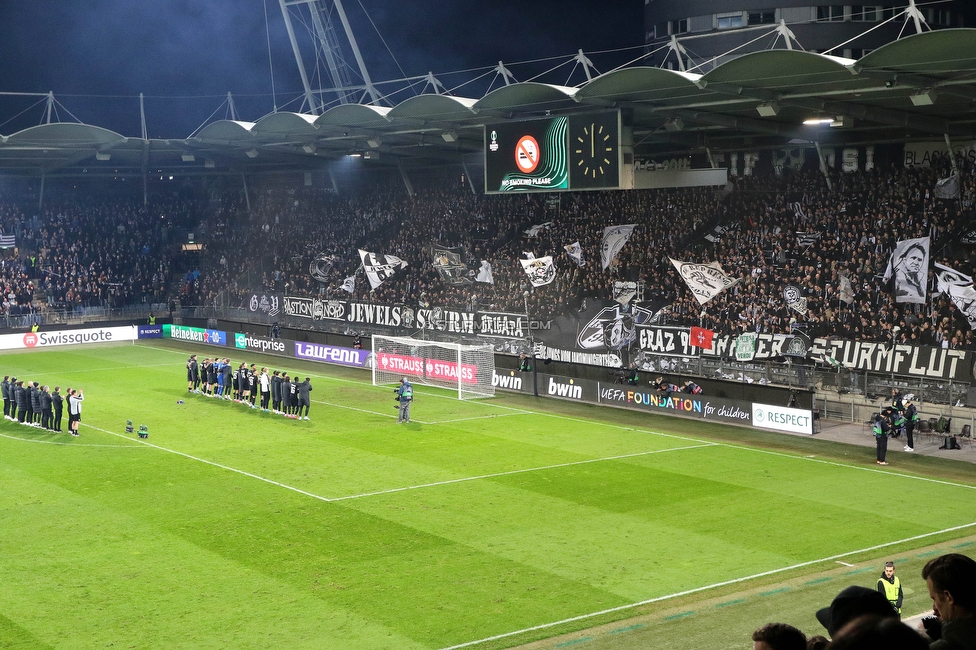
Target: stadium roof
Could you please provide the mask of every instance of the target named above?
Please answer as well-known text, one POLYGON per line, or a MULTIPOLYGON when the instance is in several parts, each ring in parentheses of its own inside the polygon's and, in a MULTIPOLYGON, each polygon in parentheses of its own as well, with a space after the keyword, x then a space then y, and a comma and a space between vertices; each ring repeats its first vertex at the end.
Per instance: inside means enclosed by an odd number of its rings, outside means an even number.
POLYGON ((369 152, 373 165, 426 165, 477 157, 483 148, 484 124, 612 108, 632 111, 636 158, 668 158, 709 149, 714 152, 783 148, 815 142, 830 146, 900 143, 911 140, 976 140, 976 29, 947 29, 909 36, 878 49, 856 61, 796 50, 768 50, 732 59, 703 75, 650 67, 628 67, 608 72, 574 88, 528 81, 501 87, 478 99, 432 94, 415 96, 392 107, 352 104, 339 105, 318 115, 283 112, 270 114, 254 122, 223 120, 210 123, 189 138, 178 140, 147 140, 126 137, 96 126, 73 123, 45 124, 0 137, 0 171, 21 174, 221 173, 319 169, 338 157, 369 152), (803 124, 814 117, 832 121, 834 126, 803 124))

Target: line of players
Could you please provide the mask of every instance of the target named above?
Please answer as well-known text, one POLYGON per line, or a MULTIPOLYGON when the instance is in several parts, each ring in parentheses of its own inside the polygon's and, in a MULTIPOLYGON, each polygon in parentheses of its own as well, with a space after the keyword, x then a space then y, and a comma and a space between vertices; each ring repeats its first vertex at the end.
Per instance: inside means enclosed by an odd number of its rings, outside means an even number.
POLYGON ((0 386, 3 402, 4 418, 24 425, 53 431, 62 432, 62 419, 65 400, 69 404, 69 433, 74 436, 79 435, 77 422, 80 421, 81 403, 84 399, 82 391, 68 388, 66 393, 67 398, 62 397, 59 386, 55 386, 53 393, 47 385, 42 386, 37 382, 19 380, 15 377, 4 376, 0 386))
POLYGON ((276 370, 270 374, 266 366, 258 370, 255 364, 248 365, 242 361, 235 371, 229 358, 205 358, 201 364, 197 359, 197 355, 191 355, 186 363, 188 387, 189 392, 220 399, 233 400, 238 403, 295 419, 309 420, 311 383, 308 376, 301 382, 297 372, 293 378, 286 373, 276 370), (257 401, 260 396, 260 407, 257 401))

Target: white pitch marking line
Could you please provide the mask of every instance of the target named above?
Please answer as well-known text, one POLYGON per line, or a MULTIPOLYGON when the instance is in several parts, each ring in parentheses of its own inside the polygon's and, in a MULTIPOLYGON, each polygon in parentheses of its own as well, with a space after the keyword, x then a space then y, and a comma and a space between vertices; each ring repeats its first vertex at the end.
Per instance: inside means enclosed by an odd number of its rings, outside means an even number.
POLYGON ((334 497, 329 501, 340 501, 426 488, 511 475, 594 463, 649 455, 668 452, 717 446, 713 443, 699 445, 647 451, 628 454, 549 465, 460 478, 404 487, 394 488, 359 494, 340 497, 334 497))
POLYGON ((505 413, 503 414, 497 414, 454 419, 433 421, 428 423, 434 425, 469 421, 487 419, 506 417, 512 417, 520 415, 524 415, 519 413, 505 413))
POLYGON ((748 581, 850 556, 882 549, 900 544, 911 542, 943 534, 976 527, 976 522, 965 524, 903 539, 796 564, 691 589, 663 596, 657 597, 543 624, 454 645, 445 648, 441 650, 455 650, 510 637, 525 633, 546 629, 599 616, 706 591, 748 581))
MULTIPOLYGON (((167 452, 252 478, 326 502, 334 502, 438 486, 510 475, 606 461, 637 457, 666 452, 717 446, 714 442, 700 445, 649 451, 556 464, 461 478, 429 483, 331 498, 319 495, 242 470, 158 445, 140 439, 133 442, 167 452)), ((85 423, 84 426, 128 440, 124 435, 85 423)))
POLYGON ((140 449, 140 447, 134 444, 120 445, 97 444, 91 443, 70 443, 66 438, 64 441, 46 440, 39 440, 14 436, 6 434, 0 434, 1 437, 22 442, 77 447, 98 447, 140 449))
POLYGON ((848 563, 838 560, 836 560, 837 563, 847 567, 854 567, 857 565, 848 563))

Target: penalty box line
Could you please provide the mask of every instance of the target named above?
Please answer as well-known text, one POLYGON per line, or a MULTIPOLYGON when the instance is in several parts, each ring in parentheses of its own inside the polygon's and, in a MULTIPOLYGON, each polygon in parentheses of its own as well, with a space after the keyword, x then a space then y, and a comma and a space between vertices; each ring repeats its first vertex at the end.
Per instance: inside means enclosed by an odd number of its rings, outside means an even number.
POLYGON ((443 648, 442 650, 456 650, 528 633, 618 612, 650 604, 661 602, 718 588, 737 584, 810 566, 898 545, 971 528, 976 527, 976 522, 969 523, 856 550, 791 565, 686 590, 679 592, 563 619, 454 645, 443 648))
MULTIPOLYGON (((459 478, 422 484, 336 497, 326 497, 243 470, 151 443, 141 439, 132 442, 176 455, 248 477, 328 503, 358 499, 368 497, 427 488, 525 473, 638 457, 668 452, 719 446, 715 443, 655 450, 555 464, 459 478)), ((122 434, 88 424, 83 424, 83 426, 127 440, 132 440, 122 434)))

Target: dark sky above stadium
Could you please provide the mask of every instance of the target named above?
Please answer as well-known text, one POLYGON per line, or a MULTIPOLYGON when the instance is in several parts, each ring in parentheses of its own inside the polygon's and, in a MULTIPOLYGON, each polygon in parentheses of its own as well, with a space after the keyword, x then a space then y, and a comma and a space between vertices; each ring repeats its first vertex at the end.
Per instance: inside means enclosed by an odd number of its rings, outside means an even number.
MULTIPOLYGON (((5 35, 0 41, 0 92, 55 92, 60 120, 77 120, 110 128, 130 137, 140 135, 138 93, 145 93, 149 137, 184 138, 209 120, 230 117, 224 104, 228 90, 233 93, 241 119, 254 120, 274 110, 299 110, 302 86, 277 0, 0 0, 0 24, 5 35), (273 65, 274 97, 269 59, 268 32, 273 65)), ((570 57, 582 47, 601 73, 639 57, 643 36, 644 0, 491 0, 485 3, 468 0, 343 0, 374 81, 434 72, 449 89, 479 73, 453 77, 443 73, 557 56, 570 57)), ((0 133, 7 134, 42 122, 44 98, 0 96, 0 133)), ((579 69, 570 80, 571 65, 539 80, 574 85, 585 79, 579 69)), ((557 62, 512 68, 518 81, 524 81, 557 62)), ((486 88, 473 85, 455 91, 460 96, 481 97, 486 88)), ((968 10, 976 15, 976 2, 967 2, 968 10)))
MULTIPOLYGON (((145 92, 149 137, 186 137, 217 111, 211 120, 227 117, 221 104, 230 90, 243 119, 255 120, 275 107, 298 111, 300 103, 286 104, 301 93, 302 86, 277 0, 84 0, 1 0, 0 20, 5 36, 0 41, 0 92, 55 92, 61 120, 71 120, 65 109, 78 119, 138 137, 140 130, 137 94, 145 92), (272 93, 265 11, 270 37, 276 98, 272 93)), ((643 33, 643 1, 505 0, 477 3, 466 0, 360 0, 345 0, 344 4, 374 80, 398 78, 405 75, 434 74, 552 56, 640 46, 643 33), (397 60, 384 50, 378 31, 397 60)), ((38 98, 0 97, 0 133, 6 134, 39 123, 44 112, 38 98)), ((617 56, 620 62, 640 55, 637 49, 617 56)), ((461 81, 459 76, 441 79, 449 88, 461 81)), ((613 64, 593 59, 602 72, 613 64)), ((558 74, 545 80, 566 83, 558 74)), ((583 81, 579 71, 573 83, 583 81)))

